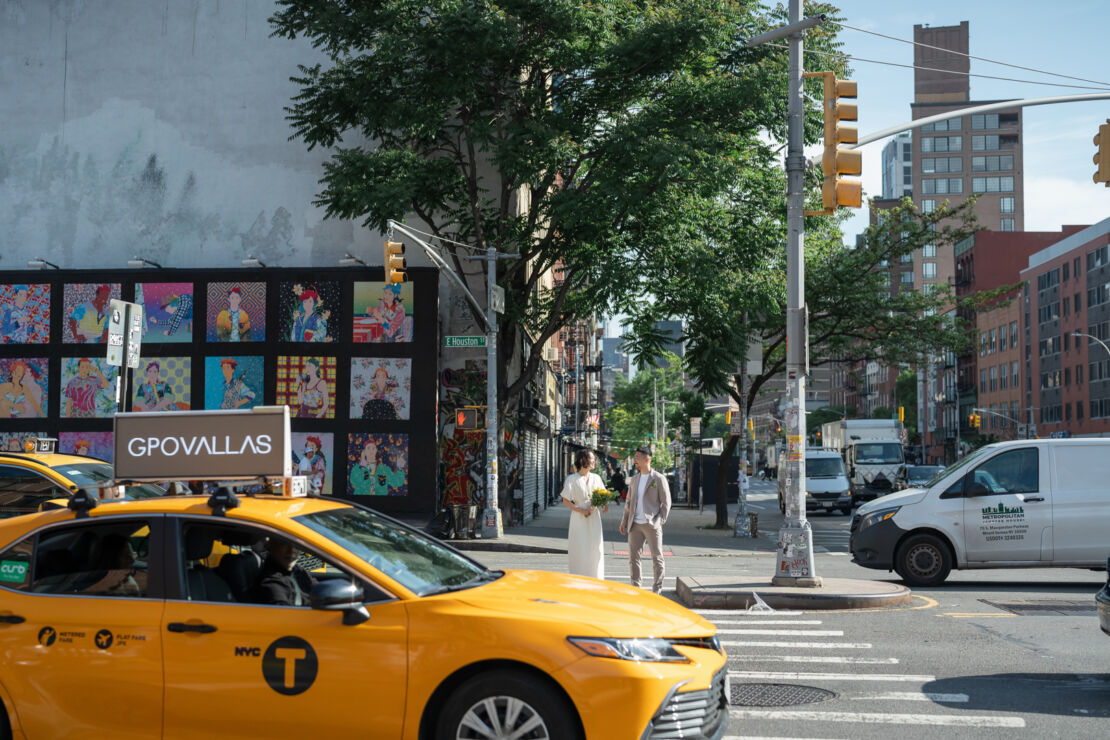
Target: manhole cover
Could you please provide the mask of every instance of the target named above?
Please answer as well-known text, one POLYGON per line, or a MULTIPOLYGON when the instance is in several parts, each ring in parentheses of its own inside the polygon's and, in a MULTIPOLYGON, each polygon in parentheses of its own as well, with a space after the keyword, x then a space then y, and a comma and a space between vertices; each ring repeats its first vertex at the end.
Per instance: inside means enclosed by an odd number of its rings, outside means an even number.
POLYGON ((731 684, 731 706, 756 706, 760 707, 791 706, 820 702, 835 698, 837 696, 834 692, 814 687, 786 684, 762 683, 731 684))
POLYGON ((1093 599, 1081 600, 1066 600, 1060 599, 1038 600, 1025 600, 1004 602, 979 599, 984 603, 1020 616, 1086 616, 1097 611, 1097 605, 1093 599))

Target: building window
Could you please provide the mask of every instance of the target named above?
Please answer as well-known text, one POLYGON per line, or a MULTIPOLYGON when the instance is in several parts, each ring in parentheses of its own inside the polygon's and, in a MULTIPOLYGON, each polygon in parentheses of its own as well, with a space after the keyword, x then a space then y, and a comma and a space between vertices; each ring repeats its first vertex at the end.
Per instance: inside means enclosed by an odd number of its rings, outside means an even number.
POLYGON ((922 125, 920 130, 926 132, 934 132, 957 131, 961 129, 962 125, 962 116, 922 125))
POLYGON ((923 278, 928 279, 936 279, 936 262, 924 262, 922 267, 923 271, 923 278))
POLYGON ((971 126, 972 130, 990 130, 999 128, 999 114, 973 114, 971 117, 971 126))
POLYGON ((988 172, 1009 171, 1013 171, 1013 155, 990 155, 988 156, 976 156, 972 157, 972 172, 988 172))
POLYGON ((903 264, 912 264, 913 260, 913 253, 903 253, 900 258, 900 262, 903 264))
POLYGON ((1010 323, 1010 343, 1012 347, 1016 348, 1018 345, 1018 325, 1016 321, 1010 323))
POLYGON ((999 366, 999 389, 1005 390, 1008 386, 1008 365, 1005 363, 999 366))
POLYGON ((1083 365, 1076 365, 1075 370, 1076 382, 1078 386, 1083 384, 1083 365))
POLYGON ((922 172, 926 174, 934 174, 957 173, 962 171, 962 157, 951 157, 931 158, 922 159, 922 172))
POLYGON ((1065 262, 1062 266, 1062 280, 1066 282, 1069 280, 1069 272, 1070 264, 1065 262))
POLYGON ((1072 368, 1068 367, 1064 369, 1064 386, 1071 386, 1071 369, 1072 368))
POLYGON ((986 392, 987 388, 987 373, 986 369, 980 369, 980 392, 986 392))
POLYGON ((1081 294, 1077 292, 1074 296, 1074 312, 1078 315, 1081 310, 1081 294))
POLYGON ((991 392, 997 390, 997 367, 993 366, 989 368, 990 378, 990 383, 989 388, 991 392))
POLYGON ((922 251, 923 257, 928 258, 936 258, 936 248, 935 243, 930 242, 922 247, 922 251))
POLYGON ((1000 199, 1000 212, 1003 214, 1010 214, 1014 213, 1015 203, 1014 197, 1010 196, 1005 196, 1000 199))
POLYGON ((997 330, 992 328, 989 332, 989 336, 988 353, 993 354, 997 351, 997 330))
POLYGON ((901 285, 913 285, 914 281, 912 272, 907 271, 901 273, 901 285))
POLYGON ((937 152, 935 153, 957 152, 962 150, 962 136, 951 136, 949 137, 923 137, 921 141, 922 145, 921 151, 925 153, 937 152))
POLYGON ((1106 245, 1092 251, 1087 254, 1087 270, 1089 271, 1104 265, 1108 263, 1108 258, 1110 254, 1106 245))
POLYGON ((1004 327, 999 330, 999 352, 1006 351, 1008 344, 1007 340, 1008 334, 1004 327))
POLYGON ((1011 372, 1012 382, 1015 388, 1018 384, 1018 362, 1014 360, 1011 364, 1011 372))
POLYGON ((1084 417, 1083 406, 1082 402, 1076 402, 1076 417, 1077 421, 1081 421, 1084 417))
POLYGON ((972 151, 995 151, 1000 149, 1000 137, 997 135, 974 135, 971 137, 972 143, 972 151))
POLYGON ((921 206, 922 213, 933 213, 936 209, 936 200, 932 199, 927 199, 922 201, 921 206))
POLYGON ((1009 232, 1015 231, 1015 219, 1011 218, 1001 218, 1000 221, 1000 231, 1009 232))
POLYGON ((1013 182, 1014 178, 1010 176, 1002 177, 982 177, 972 178, 972 191, 976 193, 991 192, 1013 192, 1013 182))
POLYGON ((985 356, 987 348, 987 344, 988 338, 986 332, 982 332, 980 335, 980 350, 979 352, 980 356, 985 356))

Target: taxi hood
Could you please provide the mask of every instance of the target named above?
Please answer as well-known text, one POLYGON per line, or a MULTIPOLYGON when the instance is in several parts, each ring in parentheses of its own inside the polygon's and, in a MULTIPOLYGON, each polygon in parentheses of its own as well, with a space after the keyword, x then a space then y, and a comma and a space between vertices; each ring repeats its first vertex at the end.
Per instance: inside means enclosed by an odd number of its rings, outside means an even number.
POLYGON ((540 571, 506 569, 504 576, 493 582, 455 594, 457 599, 477 608, 533 619, 592 627, 596 636, 619 637, 694 637, 711 635, 717 632, 715 626, 699 615, 665 598, 630 586, 578 576, 540 571))

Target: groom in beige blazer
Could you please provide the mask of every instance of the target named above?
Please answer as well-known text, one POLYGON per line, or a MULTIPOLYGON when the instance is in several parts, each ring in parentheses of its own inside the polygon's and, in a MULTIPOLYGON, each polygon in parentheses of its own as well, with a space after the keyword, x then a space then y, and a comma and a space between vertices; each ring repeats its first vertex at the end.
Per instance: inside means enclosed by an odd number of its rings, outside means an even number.
POLYGON ((664 475, 650 467, 652 454, 650 446, 642 446, 636 449, 634 460, 638 473, 632 477, 619 530, 622 535, 628 534, 631 584, 636 587, 641 587, 641 554, 645 540, 652 554, 654 578, 653 592, 661 593, 664 575, 664 563, 662 545, 662 528, 667 519, 671 505, 669 486, 664 475))

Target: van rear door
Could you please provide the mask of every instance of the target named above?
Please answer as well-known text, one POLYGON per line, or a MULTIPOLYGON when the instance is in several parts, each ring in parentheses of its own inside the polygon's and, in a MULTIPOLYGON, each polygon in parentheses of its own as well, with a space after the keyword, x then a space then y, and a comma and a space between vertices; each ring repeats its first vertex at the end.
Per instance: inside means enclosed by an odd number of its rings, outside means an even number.
POLYGON ((1062 563, 1081 563, 1104 564, 1110 552, 1110 486, 1107 481, 1108 461, 1110 457, 1110 441, 1099 440, 1090 442, 1054 444, 1049 447, 1053 462, 1053 515, 1055 536, 1054 561, 1062 563))
POLYGON ((1053 533, 1053 509, 1048 483, 1047 451, 1043 447, 1031 446, 1008 449, 986 460, 967 473, 964 479, 964 508, 965 552, 969 563, 1006 562, 1029 562, 1052 559, 1053 533))

